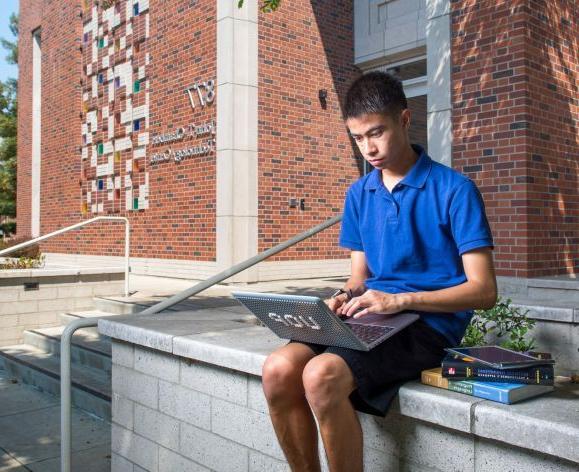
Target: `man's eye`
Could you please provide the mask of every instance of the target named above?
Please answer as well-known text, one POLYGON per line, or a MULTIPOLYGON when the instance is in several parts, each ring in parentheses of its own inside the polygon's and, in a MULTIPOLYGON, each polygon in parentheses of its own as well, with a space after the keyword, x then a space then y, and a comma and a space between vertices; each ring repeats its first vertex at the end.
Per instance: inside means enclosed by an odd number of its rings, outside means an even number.
POLYGON ((374 137, 378 137, 382 135, 383 131, 381 130, 379 131, 374 132, 369 136, 374 137))

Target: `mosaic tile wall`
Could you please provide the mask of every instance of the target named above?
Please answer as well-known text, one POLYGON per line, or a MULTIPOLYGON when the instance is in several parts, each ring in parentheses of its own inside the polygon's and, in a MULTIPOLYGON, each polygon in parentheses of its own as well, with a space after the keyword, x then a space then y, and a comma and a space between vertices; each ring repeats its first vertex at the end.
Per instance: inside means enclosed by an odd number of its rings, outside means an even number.
POLYGON ((144 210, 149 208, 149 175, 146 158, 149 141, 149 83, 147 71, 150 61, 147 45, 149 34, 149 0, 84 0, 82 50, 83 62, 82 91, 82 101, 81 202, 81 211, 86 216, 93 214, 108 214, 128 210, 144 210))

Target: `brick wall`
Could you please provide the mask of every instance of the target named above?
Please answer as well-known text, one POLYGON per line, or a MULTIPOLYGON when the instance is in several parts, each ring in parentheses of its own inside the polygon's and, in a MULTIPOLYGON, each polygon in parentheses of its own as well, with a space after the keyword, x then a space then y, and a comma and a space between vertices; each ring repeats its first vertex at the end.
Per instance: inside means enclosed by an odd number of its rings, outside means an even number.
POLYGON ((579 169, 577 164, 579 144, 579 37, 577 33, 579 26, 579 10, 575 0, 542 1, 531 0, 527 14, 529 29, 526 51, 528 59, 528 95, 530 100, 526 118, 520 121, 526 124, 529 159, 526 179, 527 187, 527 198, 525 212, 529 222, 529 250, 528 269, 530 277, 556 274, 576 274, 579 270, 579 169))
MULTIPOLYGON (((351 2, 312 2, 301 0, 282 2, 281 8, 274 14, 259 14, 259 178, 259 251, 264 250, 341 212, 347 186, 360 176, 360 161, 356 161, 341 115, 340 105, 349 84, 359 74, 353 65, 353 14, 351 2), (289 198, 305 198, 305 210, 289 207, 289 198), (318 97, 318 89, 326 89, 328 93, 325 110, 318 97)), ((337 243, 339 225, 283 252, 277 259, 318 259, 347 257, 347 253, 338 248, 337 243)))
POLYGON ((576 273, 579 266, 577 255, 578 206, 577 187, 577 168, 570 150, 577 147, 577 38, 576 34, 577 10, 570 1, 534 2, 520 0, 482 3, 474 1, 452 2, 452 39, 453 165, 476 181, 483 194, 496 243, 495 260, 498 275, 522 277, 576 273))
POLYGON ((21 0, 19 18, 19 71, 18 98, 18 145, 17 190, 17 234, 21 237, 29 236, 31 232, 31 144, 32 134, 31 130, 32 122, 32 31, 39 27, 41 23, 44 2, 40 0, 21 0))
MULTIPOLYGON (((21 4, 22 59, 20 84, 31 84, 31 25, 42 27, 42 106, 41 235, 97 215, 127 216, 132 224, 132 256, 215 261, 215 153, 151 165, 148 158, 142 160, 144 168, 149 174, 149 210, 126 211, 124 182, 113 202, 107 200, 107 191, 93 193, 92 202, 102 202, 103 211, 91 212, 91 204, 83 208, 91 181, 98 177, 88 159, 81 159, 82 142, 81 125, 90 111, 98 112, 98 130, 92 143, 109 141, 102 111, 106 105, 115 116, 115 139, 124 131, 116 116, 125 109, 126 91, 118 90, 114 102, 109 102, 105 85, 100 85, 97 98, 90 94, 90 78, 85 65, 90 64, 92 36, 88 42, 83 42, 83 24, 91 19, 94 2, 53 0, 50 7, 42 11, 35 2, 26 1, 21 4), (83 99, 83 93, 88 93, 89 99, 83 99)), ((151 100, 149 136, 165 134, 190 125, 200 125, 215 121, 215 104, 192 109, 185 89, 195 83, 215 79, 216 49, 215 2, 207 0, 195 2, 172 2, 170 6, 150 1, 150 35, 145 39, 145 14, 132 19, 133 33, 126 36, 127 46, 132 46, 135 79, 139 66, 145 66, 145 55, 150 53, 150 65, 145 69, 151 100)), ((122 255, 124 248, 124 232, 121 224, 106 222, 61 236, 42 245, 43 251, 106 255, 122 255)), ((31 90, 21 89, 19 160, 18 212, 19 234, 30 234, 30 156, 31 90)), ((163 145, 148 144, 148 155, 198 146, 212 137, 188 137, 179 142, 163 145)), ((133 148, 115 157, 115 173, 126 176, 125 166, 137 144, 137 135, 133 133, 133 148)), ((105 30, 110 44, 126 34, 125 2, 119 2, 123 7, 121 24, 114 32, 105 30)), ((132 177, 135 191, 145 183, 144 173, 133 168, 132 177)), ((145 90, 132 94, 133 108, 145 104, 145 90)), ((124 50, 116 51, 112 60, 117 64, 125 61, 124 50)), ((99 156, 98 165, 106 161, 106 156, 99 156)), ((99 72, 103 52, 99 50, 99 72)))

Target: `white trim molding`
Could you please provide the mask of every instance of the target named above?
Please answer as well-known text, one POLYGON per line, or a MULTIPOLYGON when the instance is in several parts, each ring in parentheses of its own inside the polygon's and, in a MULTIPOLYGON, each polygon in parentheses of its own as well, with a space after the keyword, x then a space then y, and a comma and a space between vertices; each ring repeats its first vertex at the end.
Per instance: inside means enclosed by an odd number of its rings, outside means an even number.
MULTIPOLYGON (((216 264, 217 271, 223 270, 257 254, 258 246, 258 108, 258 0, 245 0, 242 8, 237 8, 237 2, 229 0, 217 0, 217 198, 216 225, 217 229, 216 264)), ((257 280, 257 269, 253 267, 234 277, 235 281, 248 282, 257 280)))
POLYGON ((426 0, 427 71, 428 83, 427 114, 428 150, 430 155, 436 160, 450 167, 452 163, 451 83, 451 33, 450 0, 426 0))

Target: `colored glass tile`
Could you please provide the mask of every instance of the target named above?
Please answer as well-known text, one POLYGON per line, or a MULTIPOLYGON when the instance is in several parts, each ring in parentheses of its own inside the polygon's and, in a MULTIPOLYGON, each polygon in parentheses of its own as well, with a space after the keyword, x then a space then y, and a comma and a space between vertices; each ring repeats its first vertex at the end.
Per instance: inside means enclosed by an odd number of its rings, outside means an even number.
POLYGON ((104 80, 104 77, 102 73, 99 73, 98 76, 98 82, 99 84, 103 84, 104 80))
POLYGON ((139 208, 139 202, 138 197, 134 197, 136 198, 133 198, 133 208, 134 210, 138 210, 139 208))
POLYGON ((139 14, 139 4, 137 3, 136 2, 133 6, 133 12, 134 16, 138 16, 139 14))
POLYGON ((140 120, 134 120, 133 123, 133 131, 139 131, 140 129, 141 123, 140 125, 140 120))
POLYGON ((142 81, 138 80, 134 82, 133 91, 135 93, 136 93, 140 92, 141 86, 141 82, 142 81))
POLYGON ((104 38, 99 38, 98 41, 98 48, 100 49, 104 48, 104 38))
POLYGON ((98 182, 98 190, 103 190, 104 188, 104 181, 103 179, 99 179, 98 182))
POLYGON ((89 36, 88 33, 84 33, 83 38, 84 43, 87 43, 88 41, 89 36))
POLYGON ((102 155, 104 151, 104 147, 103 143, 98 143, 97 146, 97 151, 98 155, 102 155))
POLYGON ((115 88, 119 88, 120 86, 120 77, 116 77, 115 80, 115 88))
POLYGON ((121 155, 120 151, 115 151, 114 156, 115 156, 115 160, 116 162, 120 162, 121 160, 121 155))

